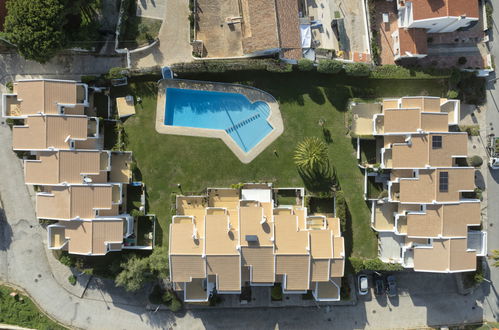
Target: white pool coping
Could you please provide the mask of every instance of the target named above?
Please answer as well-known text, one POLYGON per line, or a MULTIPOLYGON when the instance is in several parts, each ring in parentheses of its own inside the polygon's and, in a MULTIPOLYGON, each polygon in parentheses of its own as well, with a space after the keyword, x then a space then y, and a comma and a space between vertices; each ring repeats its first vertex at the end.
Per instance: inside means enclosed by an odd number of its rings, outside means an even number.
POLYGON ((252 87, 235 84, 175 79, 164 79, 159 81, 159 85, 157 101, 156 118, 155 128, 158 133, 212 138, 220 138, 238 158, 243 163, 249 163, 255 158, 281 135, 284 131, 284 127, 278 103, 274 97, 267 93, 258 89, 252 87), (212 129, 174 126, 164 125, 165 115, 165 105, 166 97, 165 92, 167 88, 173 88, 190 89, 208 91, 213 91, 243 94, 252 103, 260 101, 267 103, 270 108, 270 113, 268 118, 266 119, 273 128, 271 132, 266 136, 257 144, 247 152, 243 151, 240 147, 224 129, 212 129))

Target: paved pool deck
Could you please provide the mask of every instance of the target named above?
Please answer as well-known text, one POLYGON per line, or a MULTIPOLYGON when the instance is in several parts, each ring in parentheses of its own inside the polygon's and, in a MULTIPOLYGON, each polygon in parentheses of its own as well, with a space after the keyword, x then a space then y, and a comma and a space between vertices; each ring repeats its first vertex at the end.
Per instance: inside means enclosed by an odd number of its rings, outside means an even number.
POLYGON ((199 81, 173 79, 164 79, 159 82, 155 127, 157 132, 161 134, 168 134, 214 138, 220 138, 238 158, 243 163, 249 163, 255 158, 282 134, 284 130, 283 122, 278 103, 274 97, 267 93, 258 89, 252 87, 234 84, 199 81), (259 101, 266 102, 269 106, 271 111, 267 120, 274 129, 248 152, 243 151, 225 130, 171 126, 164 124, 165 116, 165 105, 166 97, 165 93, 167 88, 175 88, 232 93, 238 93, 246 96, 251 103, 259 101))

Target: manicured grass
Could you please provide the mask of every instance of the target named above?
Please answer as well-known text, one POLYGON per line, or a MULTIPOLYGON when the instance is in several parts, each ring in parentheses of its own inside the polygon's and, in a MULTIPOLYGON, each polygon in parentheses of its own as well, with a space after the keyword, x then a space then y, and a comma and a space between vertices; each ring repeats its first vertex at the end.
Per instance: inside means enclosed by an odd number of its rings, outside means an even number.
POLYGON ((0 323, 35 329, 66 329, 53 321, 43 314, 32 301, 28 297, 18 293, 16 297, 9 296, 11 292, 19 292, 7 286, 0 286, 0 323))
POLYGON ((154 128, 156 105, 156 82, 132 83, 129 87, 113 89, 114 95, 121 96, 131 93, 142 98, 142 104, 137 106, 137 114, 126 121, 125 128, 128 138, 128 150, 132 150, 148 192, 149 210, 157 215, 160 228, 156 227, 156 243, 164 245, 168 243, 168 227, 171 217, 171 195, 179 192, 176 184, 180 183, 184 194, 201 192, 207 187, 228 187, 234 183, 268 181, 279 187, 297 187, 305 185, 292 162, 295 145, 306 137, 313 136, 323 137, 319 122, 320 118, 325 121, 325 127, 331 131, 332 141, 329 145, 329 158, 336 171, 337 178, 342 189, 351 214, 351 222, 345 235, 347 242, 347 252, 359 257, 374 258, 377 254, 377 237, 370 227, 370 212, 363 198, 363 176, 358 167, 355 152, 345 127, 346 107, 349 98, 391 97, 409 95, 443 95, 446 91, 447 82, 439 79, 400 81, 394 80, 354 79, 341 75, 332 76, 313 73, 294 73, 282 74, 257 71, 232 73, 184 75, 178 78, 242 83, 256 87, 271 93, 279 102, 285 128, 284 133, 271 145, 249 164, 242 164, 225 145, 221 140, 215 139, 157 134, 154 128))

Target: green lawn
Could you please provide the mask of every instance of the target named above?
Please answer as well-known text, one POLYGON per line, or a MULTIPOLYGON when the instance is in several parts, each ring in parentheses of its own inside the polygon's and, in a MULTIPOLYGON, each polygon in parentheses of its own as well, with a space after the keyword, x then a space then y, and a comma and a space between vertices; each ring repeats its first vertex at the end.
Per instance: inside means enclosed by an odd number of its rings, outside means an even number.
POLYGON ((144 46, 148 44, 154 40, 158 35, 162 22, 162 20, 144 17, 133 16, 128 18, 126 25, 125 33, 120 42, 120 46, 128 48, 133 49, 144 46))
POLYGON ((198 193, 210 186, 227 187, 234 183, 270 181, 279 187, 304 185, 293 163, 292 155, 296 144, 304 138, 310 136, 322 137, 322 131, 318 123, 321 118, 332 134, 332 141, 329 145, 330 161, 334 166, 351 215, 351 223, 347 225, 348 232, 344 234, 348 243, 347 248, 352 255, 369 258, 377 256, 377 242, 375 233, 370 228, 370 212, 363 198, 363 176, 358 167, 354 149, 345 127, 345 111, 348 100, 353 97, 366 98, 411 95, 443 95, 446 91, 447 82, 440 80, 377 80, 362 78, 353 79, 342 75, 330 76, 313 73, 292 73, 244 72, 233 73, 205 74, 188 75, 182 73, 181 78, 242 83, 260 88, 271 93, 279 102, 285 128, 284 134, 249 164, 242 164, 225 145, 221 140, 213 139, 157 134, 154 128, 156 101, 156 78, 150 83, 132 83, 129 87, 112 89, 115 96, 127 95, 132 88, 132 94, 142 97, 143 103, 137 106, 137 114, 126 121, 125 128, 128 138, 128 149, 133 151, 148 193, 149 211, 157 215, 159 225, 156 229, 156 244, 167 244, 172 193, 178 193, 177 183, 181 184, 184 193, 198 193))
POLYGON ((21 327, 37 329, 66 329, 53 321, 43 314, 31 300, 27 296, 19 294, 15 297, 10 296, 11 292, 19 292, 6 286, 0 286, 0 323, 19 326, 21 327))

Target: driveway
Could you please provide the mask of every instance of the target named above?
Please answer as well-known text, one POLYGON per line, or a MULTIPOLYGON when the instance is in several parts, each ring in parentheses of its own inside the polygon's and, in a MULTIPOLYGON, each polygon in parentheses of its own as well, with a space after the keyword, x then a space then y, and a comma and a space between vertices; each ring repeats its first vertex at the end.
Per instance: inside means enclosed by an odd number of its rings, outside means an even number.
POLYGON ((158 35, 159 40, 159 44, 144 51, 131 54, 132 67, 137 68, 148 68, 156 66, 161 66, 184 62, 189 62, 193 60, 192 53, 192 48, 190 44, 190 33, 189 16, 190 12, 188 4, 190 0, 170 0, 166 2, 163 14, 163 22, 158 35))

